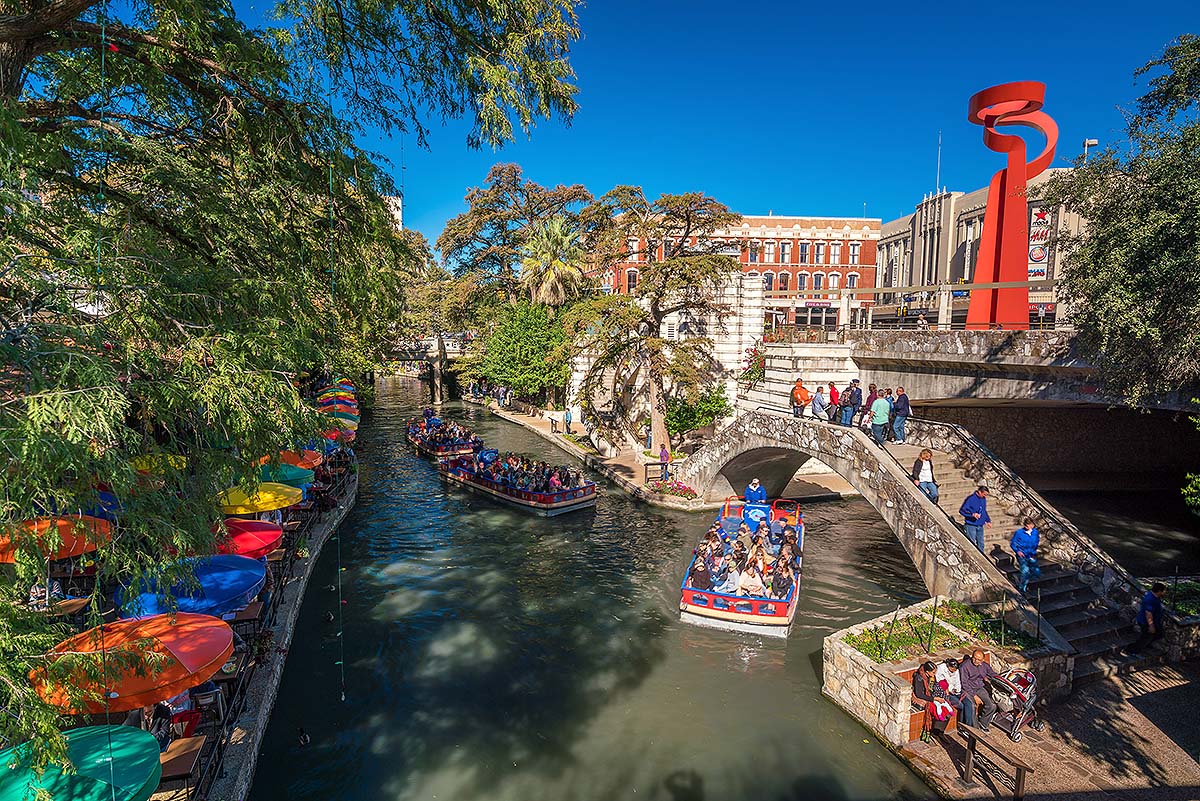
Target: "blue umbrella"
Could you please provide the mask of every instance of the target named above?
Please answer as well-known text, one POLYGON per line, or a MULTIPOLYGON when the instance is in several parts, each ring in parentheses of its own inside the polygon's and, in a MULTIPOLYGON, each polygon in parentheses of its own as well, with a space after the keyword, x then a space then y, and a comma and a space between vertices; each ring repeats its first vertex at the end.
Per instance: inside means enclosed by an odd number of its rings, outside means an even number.
POLYGON ((119 500, 112 493, 105 491, 97 491, 98 501, 96 505, 84 511, 83 514, 107 520, 114 523, 117 522, 119 516, 123 510, 119 500))
MULTIPOLYGON (((192 564, 198 587, 181 582, 172 587, 170 593, 174 596, 178 611, 218 616, 244 608, 263 588, 266 578, 266 565, 261 561, 238 555, 222 554, 208 557, 193 557, 183 560, 192 564)), ((166 598, 157 592, 155 584, 152 580, 140 593, 126 586, 117 592, 116 600, 122 619, 173 612, 166 598)))

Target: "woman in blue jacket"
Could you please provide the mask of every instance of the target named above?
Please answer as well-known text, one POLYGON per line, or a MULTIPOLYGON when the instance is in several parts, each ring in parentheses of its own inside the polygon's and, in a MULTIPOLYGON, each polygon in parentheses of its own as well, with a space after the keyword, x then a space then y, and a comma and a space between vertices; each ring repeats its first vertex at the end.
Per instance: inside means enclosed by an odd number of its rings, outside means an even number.
POLYGON ((1022 528, 1016 529, 1010 541, 1010 547, 1014 554, 1020 572, 1019 579, 1019 589, 1022 594, 1026 593, 1030 578, 1041 577, 1040 568, 1037 561, 1037 552, 1040 545, 1040 533, 1031 520, 1027 518, 1022 521, 1022 528))
POLYGON ((765 503, 768 496, 765 487, 761 486, 759 479, 754 478, 747 487, 744 498, 747 503, 765 503))

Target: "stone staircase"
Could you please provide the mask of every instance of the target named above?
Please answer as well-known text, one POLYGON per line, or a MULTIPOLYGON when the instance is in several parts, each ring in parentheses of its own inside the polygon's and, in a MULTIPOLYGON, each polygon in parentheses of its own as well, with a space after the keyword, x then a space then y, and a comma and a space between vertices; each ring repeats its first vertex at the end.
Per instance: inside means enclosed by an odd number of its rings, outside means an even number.
MULTIPOLYGON (((1041 577, 1030 581, 1026 597, 1036 608, 1040 602, 1041 614, 1077 651, 1073 679, 1077 684, 1159 663, 1161 657, 1152 651, 1136 656, 1123 653, 1123 649, 1134 642, 1138 635, 1127 612, 1099 596, 1093 588, 1080 580, 1074 568, 1041 560, 1041 577)), ((1019 572, 1008 546, 1012 534, 1023 522, 1012 516, 993 499, 989 499, 989 512, 993 525, 985 530, 986 553, 1016 587, 1019 572)), ((957 512, 963 500, 977 488, 978 483, 955 465, 947 453, 933 452, 934 473, 939 485, 939 504, 958 525, 963 521, 957 512)), ((887 447, 907 472, 922 449, 918 446, 889 443, 887 447)))

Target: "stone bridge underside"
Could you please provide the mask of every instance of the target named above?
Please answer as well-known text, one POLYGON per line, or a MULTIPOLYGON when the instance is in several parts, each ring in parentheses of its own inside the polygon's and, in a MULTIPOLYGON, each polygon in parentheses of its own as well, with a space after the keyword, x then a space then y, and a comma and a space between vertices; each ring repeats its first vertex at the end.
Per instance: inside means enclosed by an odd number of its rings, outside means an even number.
POLYGON ((758 476, 772 497, 779 495, 800 466, 811 457, 823 462, 849 482, 879 512, 908 552, 931 594, 941 594, 967 601, 994 600, 1013 587, 992 563, 968 542, 964 534, 912 484, 904 470, 860 430, 809 421, 766 411, 746 412, 686 461, 680 471, 680 479, 707 497, 731 493, 732 488, 743 487, 750 477, 758 476))

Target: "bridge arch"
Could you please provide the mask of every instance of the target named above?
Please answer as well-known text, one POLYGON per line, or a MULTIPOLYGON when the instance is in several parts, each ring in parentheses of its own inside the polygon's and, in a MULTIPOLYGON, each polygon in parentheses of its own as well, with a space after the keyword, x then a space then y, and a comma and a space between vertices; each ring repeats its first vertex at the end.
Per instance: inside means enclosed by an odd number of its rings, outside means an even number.
POLYGON ((907 551, 930 592, 968 601, 993 599, 1003 592, 1012 592, 1012 586, 999 570, 967 540, 964 534, 913 485, 906 472, 863 431, 767 411, 745 412, 683 464, 678 477, 705 497, 732 487, 741 489, 749 478, 757 475, 772 495, 779 494, 795 472, 795 468, 814 457, 844 478, 879 512, 907 551))

